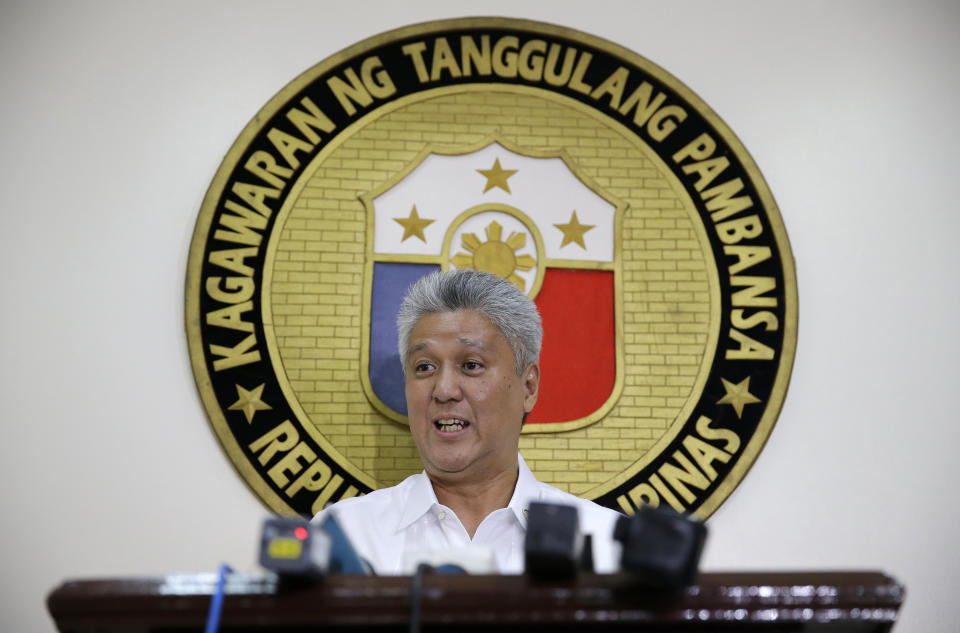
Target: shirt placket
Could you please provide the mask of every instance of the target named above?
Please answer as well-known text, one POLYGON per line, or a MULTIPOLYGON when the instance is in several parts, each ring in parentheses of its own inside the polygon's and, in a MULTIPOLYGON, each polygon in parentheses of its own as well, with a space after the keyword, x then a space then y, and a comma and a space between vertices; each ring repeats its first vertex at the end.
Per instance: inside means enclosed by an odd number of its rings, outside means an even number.
POLYGON ((512 510, 505 508, 496 511, 487 516, 477 529, 473 542, 478 545, 490 546, 494 553, 499 573, 522 573, 522 540, 524 532, 517 522, 512 510))
POLYGON ((442 505, 435 505, 433 511, 439 531, 448 547, 462 547, 470 545, 471 541, 464 527, 454 512, 442 505))

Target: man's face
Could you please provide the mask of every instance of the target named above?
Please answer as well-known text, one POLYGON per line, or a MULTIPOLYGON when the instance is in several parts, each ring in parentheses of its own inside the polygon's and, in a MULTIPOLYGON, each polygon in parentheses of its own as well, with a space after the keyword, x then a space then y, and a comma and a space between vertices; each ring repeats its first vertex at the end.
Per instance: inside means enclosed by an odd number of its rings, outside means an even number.
POLYGON ((428 474, 452 481, 482 481, 515 466, 523 415, 532 410, 536 400, 539 381, 539 366, 531 364, 517 377, 514 357, 510 345, 487 317, 474 311, 428 313, 418 321, 411 331, 406 370, 406 395, 411 431, 428 474))

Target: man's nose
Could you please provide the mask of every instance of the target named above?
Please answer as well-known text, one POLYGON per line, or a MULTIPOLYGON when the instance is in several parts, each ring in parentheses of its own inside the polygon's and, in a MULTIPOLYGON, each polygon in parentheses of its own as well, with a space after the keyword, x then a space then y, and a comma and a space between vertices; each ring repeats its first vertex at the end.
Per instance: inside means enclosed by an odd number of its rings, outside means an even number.
POLYGON ((433 396, 438 402, 455 401, 461 399, 462 394, 458 372, 454 368, 445 367, 438 372, 436 381, 434 385, 433 396))

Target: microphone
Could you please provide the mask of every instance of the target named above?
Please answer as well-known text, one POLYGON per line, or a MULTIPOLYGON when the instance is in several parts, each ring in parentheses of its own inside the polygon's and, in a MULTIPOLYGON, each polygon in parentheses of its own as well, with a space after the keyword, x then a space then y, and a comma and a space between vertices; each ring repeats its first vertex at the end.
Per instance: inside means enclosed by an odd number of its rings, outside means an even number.
POLYGON ((589 535, 585 535, 580 531, 578 510, 573 506, 547 503, 533 502, 528 506, 527 527, 525 539, 525 572, 535 579, 548 580, 566 580, 574 578, 579 571, 593 572, 592 548, 589 535))
POLYGON ((264 521, 261 534, 259 562, 263 567, 276 573, 281 576, 291 576, 319 578, 329 570, 333 538, 319 527, 299 518, 271 517, 264 521))
POLYGON ((642 505, 635 516, 618 518, 613 537, 622 543, 621 570, 630 574, 643 584, 656 588, 677 589, 696 584, 699 562, 707 534, 707 528, 702 522, 667 509, 642 505))
POLYGON ((270 517, 264 521, 261 537, 259 563, 282 577, 311 579, 317 579, 326 574, 370 574, 369 570, 355 550, 333 514, 329 513, 319 525, 311 523, 299 517, 270 517))

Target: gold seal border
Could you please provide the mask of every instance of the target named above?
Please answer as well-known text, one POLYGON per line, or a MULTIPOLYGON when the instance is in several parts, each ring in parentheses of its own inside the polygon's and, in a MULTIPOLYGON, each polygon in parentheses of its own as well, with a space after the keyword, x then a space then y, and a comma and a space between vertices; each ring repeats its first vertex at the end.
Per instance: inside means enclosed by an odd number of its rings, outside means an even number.
MULTIPOLYGON (((707 122, 737 157, 762 203, 779 252, 784 284, 784 312, 783 335, 776 375, 764 412, 747 446, 723 481, 699 507, 694 515, 707 518, 736 487, 752 466, 769 437, 785 399, 795 356, 798 327, 797 284, 794 259, 779 210, 757 166, 743 145, 715 112, 680 80, 649 60, 618 44, 571 28, 530 20, 506 18, 457 18, 414 24, 378 34, 343 49, 301 73, 271 98, 244 127, 222 161, 203 199, 190 243, 185 288, 185 325, 191 362, 199 395, 222 448, 248 485, 268 507, 278 512, 291 514, 290 505, 262 480, 259 471, 250 464, 232 433, 213 391, 201 335, 200 282, 207 242, 219 201, 242 154, 267 122, 297 94, 326 72, 346 60, 384 44, 413 35, 426 35, 458 29, 482 28, 523 30, 564 38, 602 50, 639 68, 672 90, 707 122)), ((601 487, 609 491, 628 480, 626 472, 586 492, 582 496, 594 495, 601 487)))

